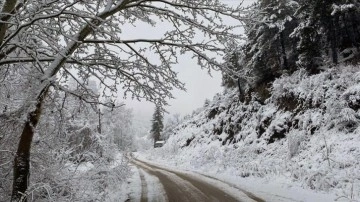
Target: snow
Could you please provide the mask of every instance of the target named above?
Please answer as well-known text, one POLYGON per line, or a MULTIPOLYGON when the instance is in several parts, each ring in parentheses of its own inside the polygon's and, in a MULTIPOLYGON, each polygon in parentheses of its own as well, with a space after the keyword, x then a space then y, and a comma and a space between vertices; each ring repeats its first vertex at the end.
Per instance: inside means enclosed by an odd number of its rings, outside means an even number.
POLYGON ((164 141, 157 141, 154 143, 159 143, 162 144, 166 142, 164 141))
POLYGON ((127 180, 127 183, 122 184, 120 189, 122 194, 121 197, 114 198, 113 202, 118 201, 125 201, 129 199, 131 201, 141 201, 141 197, 144 191, 148 200, 149 201, 156 201, 160 202, 163 201, 167 201, 167 199, 164 188, 157 177, 151 175, 146 172, 142 169, 139 168, 132 164, 130 164, 131 174, 127 180), (145 179, 140 179, 143 177, 145 179))
POLYGON ((121 152, 116 152, 114 161, 107 164, 103 162, 99 165, 98 163, 84 162, 78 164, 70 163, 66 163, 63 170, 61 171, 64 178, 70 177, 71 181, 72 187, 77 195, 76 198, 80 198, 85 201, 92 199, 99 201, 107 201, 111 202, 120 201, 126 201, 129 197, 129 193, 136 193, 131 197, 136 197, 138 193, 135 192, 139 190, 136 178, 136 173, 132 170, 128 171, 128 161, 121 152), (130 184, 131 181, 135 182, 130 184))
POLYGON ((199 110, 172 130, 173 132, 162 148, 152 149, 138 154, 140 158, 163 165, 184 170, 194 171, 215 177, 254 193, 270 201, 355 201, 360 199, 360 124, 359 115, 360 111, 359 86, 359 69, 355 66, 343 66, 310 76, 303 70, 299 70, 291 75, 280 78, 275 81, 271 89, 271 96, 263 105, 252 99, 246 106, 238 101, 237 89, 227 91, 214 97, 213 101, 199 110), (292 99, 297 101, 292 104, 292 99))
POLYGON ((147 197, 149 201, 159 201, 157 202, 163 201, 167 201, 167 197, 164 188, 157 177, 151 175, 144 171, 145 170, 140 169, 140 172, 144 175, 147 186, 147 197))
MULTIPOLYGON (((141 185, 140 174, 137 169, 136 166, 132 165, 131 166, 131 171, 132 175, 128 178, 127 183, 122 188, 123 198, 129 199, 133 201, 140 201, 141 193, 142 189, 141 185)), ((127 200, 123 200, 121 201, 125 201, 127 200)))
MULTIPOLYGON (((303 189, 303 188, 289 184, 282 177, 275 180, 263 179, 251 177, 249 178, 245 178, 234 176, 232 171, 217 173, 199 172, 190 167, 177 164, 173 160, 169 165, 168 160, 158 159, 154 163, 154 159, 143 153, 135 153, 136 158, 145 162, 179 172, 190 174, 195 178, 199 178, 202 180, 221 188, 224 191, 237 196, 240 201, 250 201, 250 200, 246 193, 253 196, 258 197, 267 201, 279 202, 302 201, 334 201, 337 196, 320 192, 319 193, 303 189), (174 168, 174 162, 177 165, 174 168), (244 193, 240 192, 239 189, 243 191, 244 193)), ((208 168, 205 170, 212 170, 212 168, 208 168)))
MULTIPOLYGON (((199 189, 189 182, 183 179, 170 171, 174 171, 178 173, 182 173, 188 175, 193 179, 204 181, 210 184, 214 185, 223 191, 230 194, 235 197, 240 201, 249 201, 249 202, 253 201, 246 193, 241 191, 237 188, 233 187, 233 186, 221 181, 198 173, 180 170, 176 168, 171 167, 164 165, 155 164, 152 162, 146 162, 151 165, 157 165, 168 170, 156 169, 156 172, 159 172, 165 175, 180 187, 187 192, 195 197, 203 194, 199 189)), ((148 174, 141 169, 139 169, 141 174, 143 174, 145 177, 147 185, 148 199, 151 201, 165 201, 167 200, 165 191, 157 177, 148 174)), ((136 158, 147 161, 142 156, 137 153, 135 153, 136 158)), ((148 168, 149 170, 153 170, 143 163, 137 162, 143 167, 148 168)))

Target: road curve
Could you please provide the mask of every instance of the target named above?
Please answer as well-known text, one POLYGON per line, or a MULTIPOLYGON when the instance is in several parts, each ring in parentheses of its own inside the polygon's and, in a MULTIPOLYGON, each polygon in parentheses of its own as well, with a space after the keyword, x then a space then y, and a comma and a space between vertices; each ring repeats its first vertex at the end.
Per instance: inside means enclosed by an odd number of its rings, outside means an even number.
MULTIPOLYGON (((131 159, 131 162, 139 168, 148 174, 157 177, 162 185, 166 194, 166 201, 173 202, 240 202, 263 201, 260 199, 252 196, 240 190, 237 191, 242 195, 242 197, 236 196, 239 194, 228 193, 222 189, 212 184, 197 177, 188 174, 170 170, 157 166, 135 159, 131 159)), ((154 201, 145 196, 147 188, 145 188, 146 182, 143 182, 144 178, 145 177, 141 177, 143 190, 142 189, 142 193, 141 202, 147 202, 154 201)))

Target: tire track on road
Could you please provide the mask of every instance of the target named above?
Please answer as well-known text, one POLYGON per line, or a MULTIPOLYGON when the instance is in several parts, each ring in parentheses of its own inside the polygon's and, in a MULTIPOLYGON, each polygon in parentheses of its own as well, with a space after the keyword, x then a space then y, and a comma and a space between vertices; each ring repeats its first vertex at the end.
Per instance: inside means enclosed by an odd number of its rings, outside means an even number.
MULTIPOLYGON (((194 201, 198 202, 203 201, 202 198, 193 193, 191 193, 191 188, 188 188, 192 185, 190 183, 186 184, 177 182, 174 178, 175 177, 170 177, 167 175, 157 170, 154 170, 135 161, 132 162, 141 169, 142 169, 149 174, 157 177, 163 186, 167 196, 167 201, 172 202, 194 202, 194 201)), ((194 191, 196 192, 200 192, 200 193, 196 193, 201 195, 201 192, 197 190, 194 191)), ((192 189, 196 189, 195 187, 192 189)))
POLYGON ((148 196, 147 198, 148 192, 147 184, 145 178, 145 177, 141 171, 141 169, 138 169, 140 177, 141 183, 141 198, 140 202, 148 202, 148 196))

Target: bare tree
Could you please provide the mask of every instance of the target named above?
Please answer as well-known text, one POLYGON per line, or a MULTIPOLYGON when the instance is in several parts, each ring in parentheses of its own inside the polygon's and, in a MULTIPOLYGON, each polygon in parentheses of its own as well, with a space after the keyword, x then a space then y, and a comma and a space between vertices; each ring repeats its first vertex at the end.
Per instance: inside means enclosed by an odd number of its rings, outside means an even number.
MULTIPOLYGON (((12 201, 26 200, 26 193, 28 184, 30 151, 34 131, 39 121, 41 113, 41 107, 51 91, 63 91, 88 103, 98 103, 98 98, 85 84, 90 77, 98 79, 105 88, 106 92, 115 93, 120 83, 125 94, 137 99, 144 99, 157 103, 166 104, 165 98, 172 98, 171 91, 174 88, 184 89, 184 85, 177 78, 176 73, 171 69, 172 65, 177 63, 177 54, 191 53, 202 68, 213 69, 220 69, 224 67, 216 60, 215 55, 225 55, 228 45, 240 42, 240 35, 236 34, 238 27, 226 25, 226 20, 231 19, 242 21, 243 10, 240 6, 236 8, 227 7, 218 0, 204 0, 200 1, 186 0, 100 0, 96 1, 70 0, 5 0, 2 5, 0 17, 0 70, 5 72, 26 71, 28 80, 32 84, 26 86, 26 95, 19 105, 8 108, 3 117, 16 117, 21 118, 23 127, 14 161, 13 170, 14 174, 13 185, 12 201), (158 21, 166 22, 172 27, 159 38, 126 39, 122 34, 122 28, 140 21, 155 26, 158 21), (69 78, 74 78, 78 83, 79 89, 74 91, 67 88, 63 81, 69 78), (200 40, 196 36, 200 34, 205 35, 200 40)), ((113 103, 99 103, 108 106, 113 107, 113 103)))

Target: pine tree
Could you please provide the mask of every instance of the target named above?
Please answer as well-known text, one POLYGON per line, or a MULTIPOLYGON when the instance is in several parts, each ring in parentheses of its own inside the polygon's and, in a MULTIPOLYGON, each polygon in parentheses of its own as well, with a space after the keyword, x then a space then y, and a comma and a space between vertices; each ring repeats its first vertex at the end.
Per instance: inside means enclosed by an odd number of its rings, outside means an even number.
POLYGON ((323 60, 321 50, 321 36, 318 32, 317 28, 313 24, 311 19, 307 21, 301 22, 299 26, 296 30, 296 34, 294 34, 298 41, 297 50, 299 52, 299 56, 296 62, 297 66, 301 68, 305 68, 310 74, 318 73, 320 65, 322 67, 323 60))
POLYGON ((299 26, 294 32, 294 36, 298 37, 298 50, 300 53, 299 59, 297 63, 300 67, 304 67, 311 73, 317 73, 320 67, 327 63, 337 64, 345 61, 351 59, 358 54, 360 45, 360 5, 358 0, 349 1, 347 0, 306 0, 302 1, 298 1, 300 5, 300 9, 297 13, 297 17, 301 22, 299 26))
POLYGON ((242 48, 245 55, 244 62, 244 66, 250 69, 253 80, 252 82, 255 87, 261 84, 272 82, 277 77, 281 75, 286 71, 293 70, 295 69, 295 62, 298 55, 295 48, 296 43, 293 39, 289 37, 294 28, 299 24, 293 15, 298 6, 297 2, 285 0, 277 0, 275 1, 261 0, 256 6, 250 17, 251 21, 250 20, 247 26, 247 32, 248 40, 247 44, 242 48))
POLYGON ((164 127, 163 122, 163 113, 160 105, 156 105, 154 114, 153 115, 152 124, 151 135, 155 142, 161 139, 161 134, 163 130, 164 127))
POLYGON ((333 25, 335 30, 333 39, 334 38, 337 40, 335 46, 338 53, 339 62, 343 62, 351 59, 355 56, 359 54, 360 50, 359 51, 360 45, 360 0, 342 0, 340 1, 336 1, 332 6, 330 11, 333 18, 333 25))
MULTIPOLYGON (((235 72, 236 72, 240 71, 241 67, 239 64, 240 55, 239 51, 233 51, 232 53, 225 56, 225 64, 227 67, 229 69, 235 72)), ((226 88, 232 88, 237 87, 237 78, 232 76, 231 75, 225 72, 222 72, 222 86, 224 86, 226 88)))
POLYGON ((325 47, 325 49, 329 50, 327 55, 331 58, 333 63, 338 64, 338 53, 337 48, 338 40, 337 35, 339 24, 338 14, 332 12, 332 8, 334 4, 341 2, 337 0, 319 0, 311 1, 307 0, 302 3, 307 3, 306 5, 308 10, 310 20, 312 25, 316 28, 318 33, 327 36, 325 37, 321 37, 326 39, 322 44, 318 44, 319 48, 323 44, 323 51, 325 47))

